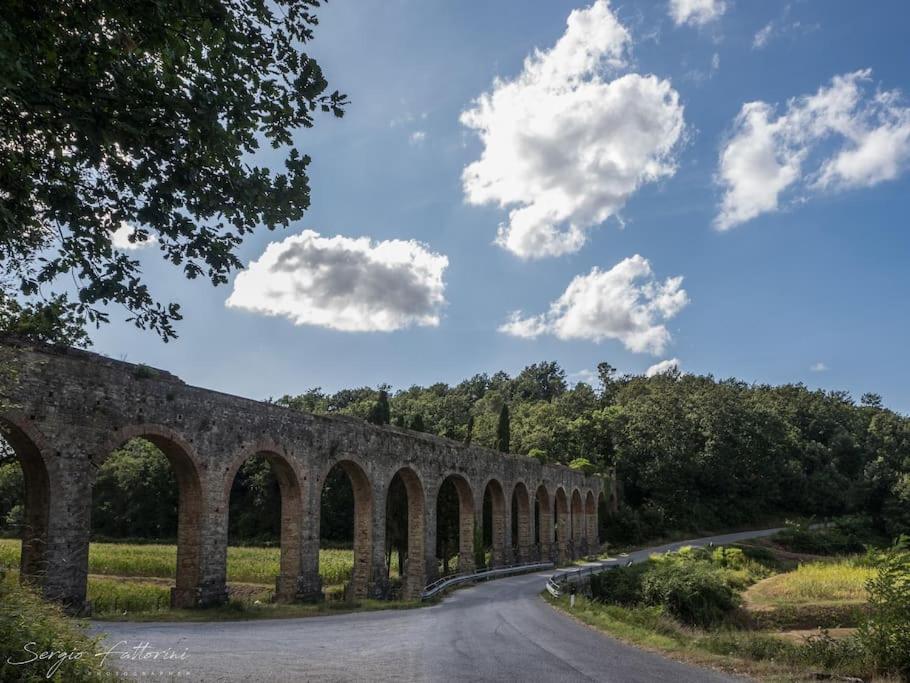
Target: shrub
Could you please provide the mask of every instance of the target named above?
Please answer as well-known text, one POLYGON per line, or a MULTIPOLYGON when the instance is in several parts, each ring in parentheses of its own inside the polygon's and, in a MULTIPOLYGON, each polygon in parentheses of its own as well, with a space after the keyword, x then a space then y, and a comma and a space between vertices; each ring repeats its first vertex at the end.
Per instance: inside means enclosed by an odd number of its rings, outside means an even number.
POLYGON ((781 564, 777 557, 768 549, 760 546, 744 544, 737 544, 732 546, 742 551, 744 557, 766 568, 777 570, 781 569, 781 564))
POLYGON ((802 662, 823 668, 828 671, 835 670, 850 670, 859 673, 865 659, 865 649, 859 639, 852 637, 837 639, 833 638, 826 629, 821 629, 819 633, 808 636, 797 652, 797 659, 802 662))
POLYGON ((858 636, 877 671, 897 674, 905 680, 910 680, 910 552, 897 546, 880 555, 877 562, 878 572, 866 584, 869 597, 869 614, 860 627, 858 636))
POLYGON ((627 606, 658 606, 672 616, 689 625, 710 626, 721 621, 739 605, 738 590, 768 575, 768 569, 746 557, 741 549, 728 547, 706 548, 686 546, 677 551, 652 555, 647 563, 614 569, 591 577, 591 594, 597 601, 627 606))
POLYGON ((622 567, 591 576, 591 591, 594 599, 604 602, 630 606, 637 604, 642 601, 641 585, 642 577, 648 568, 647 564, 640 564, 629 567, 622 567))
POLYGON ((86 683, 118 680, 117 676, 103 667, 101 658, 93 655, 100 650, 97 639, 88 638, 76 624, 65 617, 59 607, 45 602, 32 590, 18 584, 15 572, 0 571, 0 680, 10 683, 28 683, 49 680, 86 683), (18 665, 11 663, 27 661, 36 654, 50 651, 72 653, 68 656, 18 665), (56 669, 48 675, 49 669, 56 665, 56 669), (29 651, 23 648, 29 643, 29 651))
POLYGON ((823 555, 833 555, 850 554, 863 552, 864 547, 858 527, 848 524, 842 528, 838 526, 814 529, 810 528, 806 525, 795 523, 788 523, 786 528, 774 536, 772 540, 785 549, 793 552, 823 555))
POLYGON ((789 652, 794 652, 797 647, 768 634, 743 632, 725 630, 715 633, 710 633, 699 640, 699 645, 705 649, 716 654, 744 658, 761 661, 782 659, 789 652))
POLYGON ((704 562, 661 562, 653 565, 643 577, 641 587, 643 601, 647 604, 664 606, 674 617, 689 625, 708 626, 718 623, 738 606, 738 596, 731 586, 725 581, 721 571, 704 562))
POLYGON ((135 366, 133 373, 134 379, 153 379, 157 378, 159 374, 157 370, 143 364, 140 364, 135 366))

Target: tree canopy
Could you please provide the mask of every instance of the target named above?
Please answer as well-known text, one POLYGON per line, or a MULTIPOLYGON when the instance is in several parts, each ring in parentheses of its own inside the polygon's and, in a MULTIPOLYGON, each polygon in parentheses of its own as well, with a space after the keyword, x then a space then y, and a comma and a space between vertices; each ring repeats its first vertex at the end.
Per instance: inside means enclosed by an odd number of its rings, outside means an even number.
POLYGON ((313 126, 317 111, 342 116, 348 99, 330 88, 318 63, 303 50, 313 37, 320 0, 157 0, 141 3, 99 0, 74 7, 71 2, 8 0, 0 17, 0 327, 68 343, 87 343, 86 324, 108 321, 107 304, 121 305, 136 326, 153 330, 165 341, 176 336, 174 324, 181 317, 178 303, 160 303, 142 280, 139 263, 113 241, 117 230, 132 244, 147 242, 188 278, 206 277, 217 286, 240 264, 235 252, 245 235, 262 225, 273 230, 301 217, 310 204, 308 157, 293 146, 292 131, 313 126), (253 164, 253 156, 263 142, 283 152, 285 166, 280 172, 253 164))
MULTIPOLYGON (((442 383, 400 390, 387 396, 392 423, 412 425, 412 416, 420 415, 423 431, 497 450, 503 435, 502 415, 507 414, 509 451, 595 473, 617 472, 623 504, 610 532, 632 541, 673 529, 712 528, 753 523, 783 514, 828 515, 859 513, 870 515, 882 532, 893 535, 910 530, 910 419, 886 408, 877 394, 865 394, 858 405, 846 392, 813 390, 801 384, 752 385, 736 380, 669 372, 652 377, 621 375, 608 362, 598 365, 599 388, 582 382, 568 387, 563 370, 554 362, 532 364, 512 378, 506 372, 476 375, 453 386, 442 383)), ((278 403, 317 412, 348 414, 367 419, 379 393, 366 387, 329 394, 318 390, 279 399, 278 403)))

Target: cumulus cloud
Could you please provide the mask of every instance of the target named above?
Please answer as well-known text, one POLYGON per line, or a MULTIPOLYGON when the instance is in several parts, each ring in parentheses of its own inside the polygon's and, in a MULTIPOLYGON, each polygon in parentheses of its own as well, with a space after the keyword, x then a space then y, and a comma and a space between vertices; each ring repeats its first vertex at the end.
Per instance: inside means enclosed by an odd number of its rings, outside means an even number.
POLYGON ((680 369, 680 361, 676 358, 671 358, 673 359, 664 360, 648 367, 645 373, 645 377, 651 377, 671 371, 676 371, 680 369))
POLYGON ((696 26, 702 26, 719 19, 726 10, 726 2, 722 0, 669 0, 669 13, 674 22, 678 26, 685 24, 696 26))
POLYGON ((133 241, 129 240, 137 231, 126 222, 122 222, 119 228, 111 234, 111 242, 114 247, 121 250, 134 251, 155 245, 158 241, 157 235, 150 233, 144 241, 137 238, 133 241))
POLYGON ((561 296, 550 305, 549 312, 524 318, 521 311, 514 311, 498 331, 518 337, 532 338, 545 334, 551 334, 562 340, 582 339, 600 342, 606 339, 617 339, 632 352, 649 352, 656 355, 662 353, 672 339, 663 322, 673 317, 689 303, 688 294, 681 288, 683 277, 671 277, 661 282, 654 278, 650 263, 638 254, 620 262, 608 271, 594 267, 589 274, 576 276, 561 296))
POLYGON ((495 79, 491 90, 478 98, 460 116, 462 124, 478 134, 484 146, 480 157, 465 168, 461 179, 466 200, 474 205, 493 204, 509 209, 508 220, 499 226, 496 243, 523 258, 540 258, 578 251, 585 242, 587 230, 615 215, 640 185, 670 176, 676 171, 674 153, 684 133, 683 107, 669 81, 650 75, 618 74, 626 65, 632 36, 613 14, 607 0, 599 0, 588 8, 571 12, 565 33, 550 50, 536 50, 526 58, 521 74, 511 80, 495 79))
POLYGON ((744 104, 734 123, 732 133, 721 150, 717 180, 724 193, 715 225, 720 230, 728 229, 764 213, 778 210, 782 194, 788 190, 800 190, 804 196, 821 191, 832 191, 871 186, 898 177, 906 168, 910 159, 910 111, 897 90, 868 92, 866 85, 871 79, 871 70, 866 69, 834 77, 829 85, 822 87, 814 94, 789 100, 783 113, 776 115, 775 107, 760 101, 744 104))
POLYGON ((297 325, 309 324, 350 332, 390 331, 412 326, 438 326, 444 299, 443 273, 449 263, 447 257, 430 251, 425 245, 415 241, 394 240, 374 242, 369 238, 325 237, 308 229, 302 233, 268 245, 262 255, 237 276, 232 293, 226 302, 227 306, 269 315, 286 317, 297 325))
POLYGON ((828 370, 828 366, 822 362, 817 362, 810 367, 810 370, 814 372, 823 372, 828 370))

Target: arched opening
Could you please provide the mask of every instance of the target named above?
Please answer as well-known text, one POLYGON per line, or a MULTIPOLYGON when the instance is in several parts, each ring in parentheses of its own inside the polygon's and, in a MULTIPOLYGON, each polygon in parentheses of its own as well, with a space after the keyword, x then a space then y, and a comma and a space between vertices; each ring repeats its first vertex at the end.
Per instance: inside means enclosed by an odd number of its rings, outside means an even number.
POLYGON ((585 527, 584 510, 581 495, 578 489, 573 490, 571 501, 572 549, 573 558, 582 554, 586 549, 586 545, 584 541, 585 527))
MULTIPOLYGON (((228 502, 228 534, 227 577, 230 583, 251 584, 274 582, 276 599, 285 602, 293 601, 297 593, 297 580, 301 570, 301 532, 302 498, 301 487, 294 469, 284 457, 273 451, 260 451, 245 459, 236 470, 231 480, 228 502), (278 546, 279 576, 269 576, 263 572, 265 553, 258 549, 278 546)), ((260 592, 245 587, 241 596, 239 589, 229 583, 228 589, 232 596, 257 598, 260 592)))
POLYGON ((544 486, 540 485, 537 490, 535 496, 535 541, 538 545, 541 560, 547 560, 552 559, 553 541, 553 531, 554 527, 549 494, 544 486))
POLYGON ((505 499, 502 486, 499 481, 492 479, 485 486, 483 497, 483 543, 485 555, 489 553, 489 564, 494 567, 503 565, 505 561, 505 526, 506 522, 505 507, 505 499))
POLYGON ((560 487, 556 489, 555 498, 554 512, 555 526, 555 536, 557 548, 557 560, 559 564, 564 564, 570 559, 568 549, 570 532, 568 500, 564 488, 560 487))
POLYGON ((453 474, 445 478, 437 494, 436 521, 436 557, 439 565, 439 575, 444 576, 451 573, 472 571, 474 567, 473 547, 474 511, 473 494, 467 481, 462 476, 453 474))
MULTIPOLYGON (((116 447, 100 455, 92 493, 92 536, 94 540, 113 540, 140 539, 144 542, 176 543, 176 555, 173 573, 167 573, 176 583, 171 589, 171 606, 180 608, 199 606, 198 590, 201 565, 201 523, 203 512, 203 496, 198 467, 188 445, 167 430, 152 425, 128 429, 115 440, 116 447)), ((158 554, 166 552, 159 547, 158 554)))
POLYGON ((529 560, 531 542, 530 538, 531 528, 529 495, 526 487, 523 483, 519 482, 514 486, 511 501, 511 523, 513 555, 517 562, 525 562, 529 560))
POLYGON ((585 520, 586 524, 585 537, 588 547, 588 552, 596 552, 599 548, 599 541, 597 533, 597 508, 593 492, 588 491, 585 501, 585 520))
POLYGON ((391 574, 392 553, 397 554, 400 577, 400 594, 403 599, 417 599, 425 586, 425 508, 423 487, 416 473, 406 466, 395 473, 387 489, 386 512, 386 536, 387 568, 391 574))
POLYGON ((354 599, 367 597, 371 571, 373 494, 369 481, 363 469, 352 460, 342 460, 332 466, 324 478, 320 498, 320 538, 319 573, 327 596, 340 595, 354 599), (353 549, 353 566, 352 570, 346 556, 349 549, 353 549))
POLYGON ((18 544, 20 580, 41 586, 47 568, 46 554, 48 541, 48 525, 50 494, 49 476, 39 446, 22 428, 11 421, 0 418, 0 536, 11 541, 11 546, 18 544))

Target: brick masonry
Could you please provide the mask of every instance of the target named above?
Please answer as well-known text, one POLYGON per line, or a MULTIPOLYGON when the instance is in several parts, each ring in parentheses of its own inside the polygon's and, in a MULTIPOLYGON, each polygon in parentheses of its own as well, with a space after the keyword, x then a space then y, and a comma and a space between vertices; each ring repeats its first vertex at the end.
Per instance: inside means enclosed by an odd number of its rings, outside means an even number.
POLYGON ((279 600, 319 600, 322 594, 318 570, 320 496, 323 481, 332 467, 339 464, 350 475, 355 495, 355 567, 349 591, 355 596, 386 597, 389 584, 384 557, 386 494, 394 475, 400 474, 408 494, 409 550, 403 596, 413 598, 436 576, 436 499, 443 482, 451 476, 460 500, 460 571, 473 570, 473 528, 482 523, 484 491, 492 495, 494 565, 545 558, 566 562, 597 547, 597 502, 602 494, 615 501, 615 485, 611 481, 515 455, 509 455, 391 426, 376 426, 344 416, 318 416, 187 385, 171 373, 111 359, 85 351, 42 345, 4 336, 0 345, 14 366, 16 378, 3 392, 7 407, 0 415, 5 437, 20 458, 26 481, 26 524, 22 560, 22 577, 41 585, 46 595, 80 611, 85 605, 92 486, 96 473, 109 454, 133 437, 153 441, 171 461, 179 489, 177 576, 171 599, 175 606, 208 606, 226 601, 227 506, 234 476, 246 458, 262 454, 270 460, 280 486, 282 500, 281 559, 276 585, 279 600), (518 538, 512 540, 512 506, 516 506, 518 538), (535 501, 539 507, 540 529, 535 529, 535 501))

